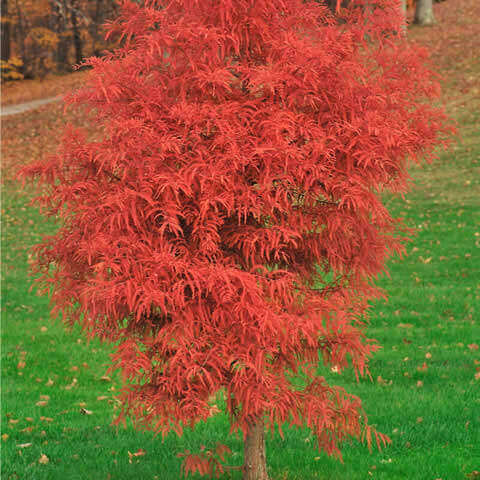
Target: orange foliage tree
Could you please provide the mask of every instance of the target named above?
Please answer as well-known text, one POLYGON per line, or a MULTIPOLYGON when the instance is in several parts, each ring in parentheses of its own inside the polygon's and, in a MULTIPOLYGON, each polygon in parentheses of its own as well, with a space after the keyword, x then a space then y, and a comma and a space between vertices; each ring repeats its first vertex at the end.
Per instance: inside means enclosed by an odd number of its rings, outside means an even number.
MULTIPOLYGON (((370 426, 359 398, 326 381, 317 368, 342 370, 351 365, 358 376, 368 374, 368 359, 380 347, 365 334, 369 301, 383 294, 372 283, 391 255, 402 253, 406 229, 383 206, 380 191, 407 191, 407 160, 430 159, 451 131, 443 111, 428 102, 440 92, 435 76, 425 65, 426 51, 407 42, 402 32, 402 16, 396 0, 353 0, 335 16, 324 4, 299 0, 149 0, 141 3, 124 0, 120 17, 109 25, 109 34, 123 39, 123 45, 105 57, 87 60, 92 69, 87 86, 70 98, 70 103, 92 109, 91 121, 103 134, 91 141, 79 130, 68 129, 56 155, 23 171, 40 180, 44 190, 38 200, 45 214, 61 219, 61 228, 36 248, 36 269, 56 308, 70 322, 78 322, 89 335, 116 343, 113 366, 122 372, 125 384, 120 397, 123 407, 119 422, 129 414, 137 425, 165 434, 207 419, 213 412, 208 400, 223 390, 233 431, 242 431, 245 445, 243 479, 266 480, 267 474, 264 429, 289 424, 311 428, 319 448, 339 457, 341 444, 350 437, 384 444, 388 439, 370 426)), ((186 471, 216 472, 226 450, 222 445, 197 455, 186 455, 186 471)))

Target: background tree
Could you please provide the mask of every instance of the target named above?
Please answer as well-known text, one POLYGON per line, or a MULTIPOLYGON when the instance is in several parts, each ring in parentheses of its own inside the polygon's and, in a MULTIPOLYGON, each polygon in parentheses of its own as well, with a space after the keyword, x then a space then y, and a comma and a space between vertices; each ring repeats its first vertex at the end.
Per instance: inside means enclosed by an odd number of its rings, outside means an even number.
MULTIPOLYGON (((72 33, 73 41, 75 52, 75 63, 80 64, 83 59, 83 41, 80 29, 80 18, 81 12, 79 9, 79 4, 78 0, 70 0, 69 4, 70 16, 72 27, 72 33)), ((85 16, 86 23, 88 24, 88 20, 85 16)))
MULTIPOLYGON (((72 65, 81 63, 85 56, 99 54, 107 46, 101 34, 101 25, 108 18, 114 16, 117 8, 114 0, 2 0, 2 61, 7 62, 12 59, 19 68, 21 75, 14 78, 29 77, 40 77, 49 72, 63 72, 72 70, 72 65)), ((12 79, 5 75, 2 66, 2 79, 12 79)))
POLYGON ((435 22, 433 10, 433 0, 416 0, 414 23, 421 25, 433 25, 435 22))
MULTIPOLYGON (((209 403, 216 393, 223 390, 233 431, 241 431, 245 441, 243 479, 267 479, 264 427, 280 429, 287 422, 312 429, 319 448, 339 457, 342 442, 351 437, 384 444, 388 439, 370 427, 359 398, 327 383, 321 371, 352 366, 358 376, 368 374, 368 359, 378 346, 364 334, 370 300, 383 295, 372 283, 391 255, 402 252, 406 228, 383 207, 380 192, 407 190, 407 161, 433 157, 434 150, 451 130, 442 110, 427 102, 440 92, 433 73, 424 64, 426 52, 407 42, 399 27, 403 21, 397 0, 352 1, 334 15, 328 6, 300 0, 172 0, 167 3, 151 0, 142 4, 124 0, 121 14, 109 27, 109 35, 123 38, 123 45, 103 58, 91 58, 85 63, 93 68, 87 86, 70 98, 70 103, 92 108, 91 123, 99 128, 96 138, 89 141, 80 130, 68 129, 56 155, 23 171, 40 180, 43 189, 38 201, 45 213, 62 221, 58 232, 37 247, 36 272, 58 311, 71 323, 78 322, 89 335, 116 343, 112 366, 124 374, 121 421, 129 414, 136 424, 166 435, 206 419, 213 413, 209 403)), ((205 457, 185 455, 185 470, 211 471, 218 466, 205 457)), ((222 456, 223 447, 213 453, 222 456)))
POLYGON ((8 0, 2 0, 1 3, 1 60, 6 62, 10 59, 11 43, 11 38, 10 34, 11 30, 11 21, 9 17, 9 12, 8 8, 9 4, 8 0))
POLYGON ((56 33, 58 40, 56 55, 56 59, 57 65, 56 69, 61 72, 70 69, 69 60, 69 46, 71 42, 71 36, 68 28, 67 7, 65 1, 61 0, 52 0, 51 5, 51 20, 52 30, 56 33))

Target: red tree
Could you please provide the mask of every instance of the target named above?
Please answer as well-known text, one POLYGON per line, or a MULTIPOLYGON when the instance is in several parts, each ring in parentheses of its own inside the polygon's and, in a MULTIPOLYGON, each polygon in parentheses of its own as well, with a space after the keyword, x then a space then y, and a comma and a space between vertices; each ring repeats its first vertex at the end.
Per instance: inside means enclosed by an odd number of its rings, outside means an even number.
POLYGON ((359 399, 317 375, 319 352, 325 367, 342 369, 351 364, 359 376, 368 372, 368 357, 379 347, 363 335, 368 301, 382 294, 371 282, 385 267, 386 258, 401 251, 405 233, 400 220, 392 218, 381 202, 380 191, 405 191, 407 187, 406 159, 431 158, 435 144, 445 143, 450 127, 442 111, 428 103, 439 91, 435 77, 425 65, 426 51, 409 44, 401 33, 401 11, 396 0, 353 0, 335 14, 324 5, 300 0, 146 0, 141 4, 125 0, 120 17, 109 26, 109 34, 121 37, 122 46, 108 56, 86 61, 93 68, 86 86, 70 98, 70 103, 89 106, 101 134, 93 141, 77 130, 69 129, 56 156, 26 170, 43 181, 46 189, 38 200, 47 214, 61 218, 61 229, 37 247, 40 281, 49 288, 56 309, 72 322, 78 322, 90 335, 117 343, 112 365, 123 372, 122 416, 131 415, 138 424, 164 434, 210 416, 210 396, 223 388, 233 431, 242 430, 245 442, 244 479, 265 479, 264 421, 272 429, 287 422, 312 428, 321 450, 340 456, 339 444, 348 437, 387 440, 369 427, 359 399), (303 389, 293 380, 301 374, 305 380, 303 389))

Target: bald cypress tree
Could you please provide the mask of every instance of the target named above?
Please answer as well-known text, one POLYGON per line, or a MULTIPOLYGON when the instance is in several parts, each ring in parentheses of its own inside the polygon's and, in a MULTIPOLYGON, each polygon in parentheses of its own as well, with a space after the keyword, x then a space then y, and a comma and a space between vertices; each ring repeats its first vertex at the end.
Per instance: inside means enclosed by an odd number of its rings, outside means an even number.
MULTIPOLYGON (((208 399, 222 389, 233 431, 241 431, 245 440, 244 480, 268 479, 264 430, 288 423, 312 429, 319 448, 339 457, 342 442, 350 437, 381 445, 389 440, 370 426, 359 398, 327 382, 317 368, 342 370, 352 366, 358 376, 368 374, 368 360, 379 346, 365 334, 369 301, 383 294, 372 283, 391 255, 403 252, 404 229, 382 204, 381 191, 407 191, 407 160, 431 159, 436 145, 444 143, 450 127, 442 111, 428 102, 440 92, 434 74, 425 66, 426 52, 406 42, 400 27, 403 21, 397 0, 352 1, 333 12, 327 5, 299 0, 149 0, 140 3, 123 1, 121 16, 109 26, 109 34, 120 36, 123 45, 109 55, 86 61, 92 68, 87 85, 69 99, 72 105, 91 108, 90 122, 98 127, 99 137, 91 141, 79 130, 68 130, 56 155, 27 169, 26 173, 41 180, 44 190, 38 201, 45 213, 60 218, 60 229, 36 248, 39 281, 50 289, 55 308, 94 336, 117 344, 112 366, 122 372, 126 384, 120 396, 123 408, 120 420, 129 414, 137 424, 163 434, 190 426, 212 414, 208 399)), ((221 447, 209 456, 185 456, 185 470, 215 473, 225 449, 221 447)))

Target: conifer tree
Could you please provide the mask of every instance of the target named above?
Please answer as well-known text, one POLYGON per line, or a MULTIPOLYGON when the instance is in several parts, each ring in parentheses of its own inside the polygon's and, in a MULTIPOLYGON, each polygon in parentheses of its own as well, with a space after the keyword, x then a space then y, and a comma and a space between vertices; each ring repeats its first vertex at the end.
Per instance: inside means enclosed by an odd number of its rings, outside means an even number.
MULTIPOLYGON (((327 383, 320 370, 353 367, 358 377, 368 373, 368 358, 380 347, 365 335, 369 301, 383 295, 372 283, 392 254, 402 254, 406 231, 399 219, 393 218, 382 203, 381 192, 405 192, 408 185, 407 162, 433 158, 434 146, 445 143, 451 129, 443 111, 430 103, 439 93, 437 79, 427 66, 425 50, 409 43, 402 32, 402 14, 397 0, 352 0, 335 11, 320 2, 297 0, 124 0, 119 18, 109 25, 109 35, 121 39, 121 46, 106 56, 85 62, 92 68, 87 85, 69 98, 70 105, 90 108, 89 122, 99 128, 97 137, 90 139, 80 130, 67 129, 57 154, 24 172, 41 180, 44 190, 38 200, 45 213, 60 219, 59 231, 37 247, 36 269, 56 308, 70 322, 78 322, 89 335, 116 343, 113 366, 123 372, 122 419, 129 414, 137 424, 161 433, 177 432, 211 416, 210 397, 223 390, 232 430, 242 432, 245 445, 244 480, 267 480, 264 430, 287 423, 312 429, 320 449, 339 457, 342 442, 350 437, 384 444, 388 439, 369 426, 359 398, 327 383)), ((187 457, 186 470, 213 471, 218 465, 198 466, 187 457)))

